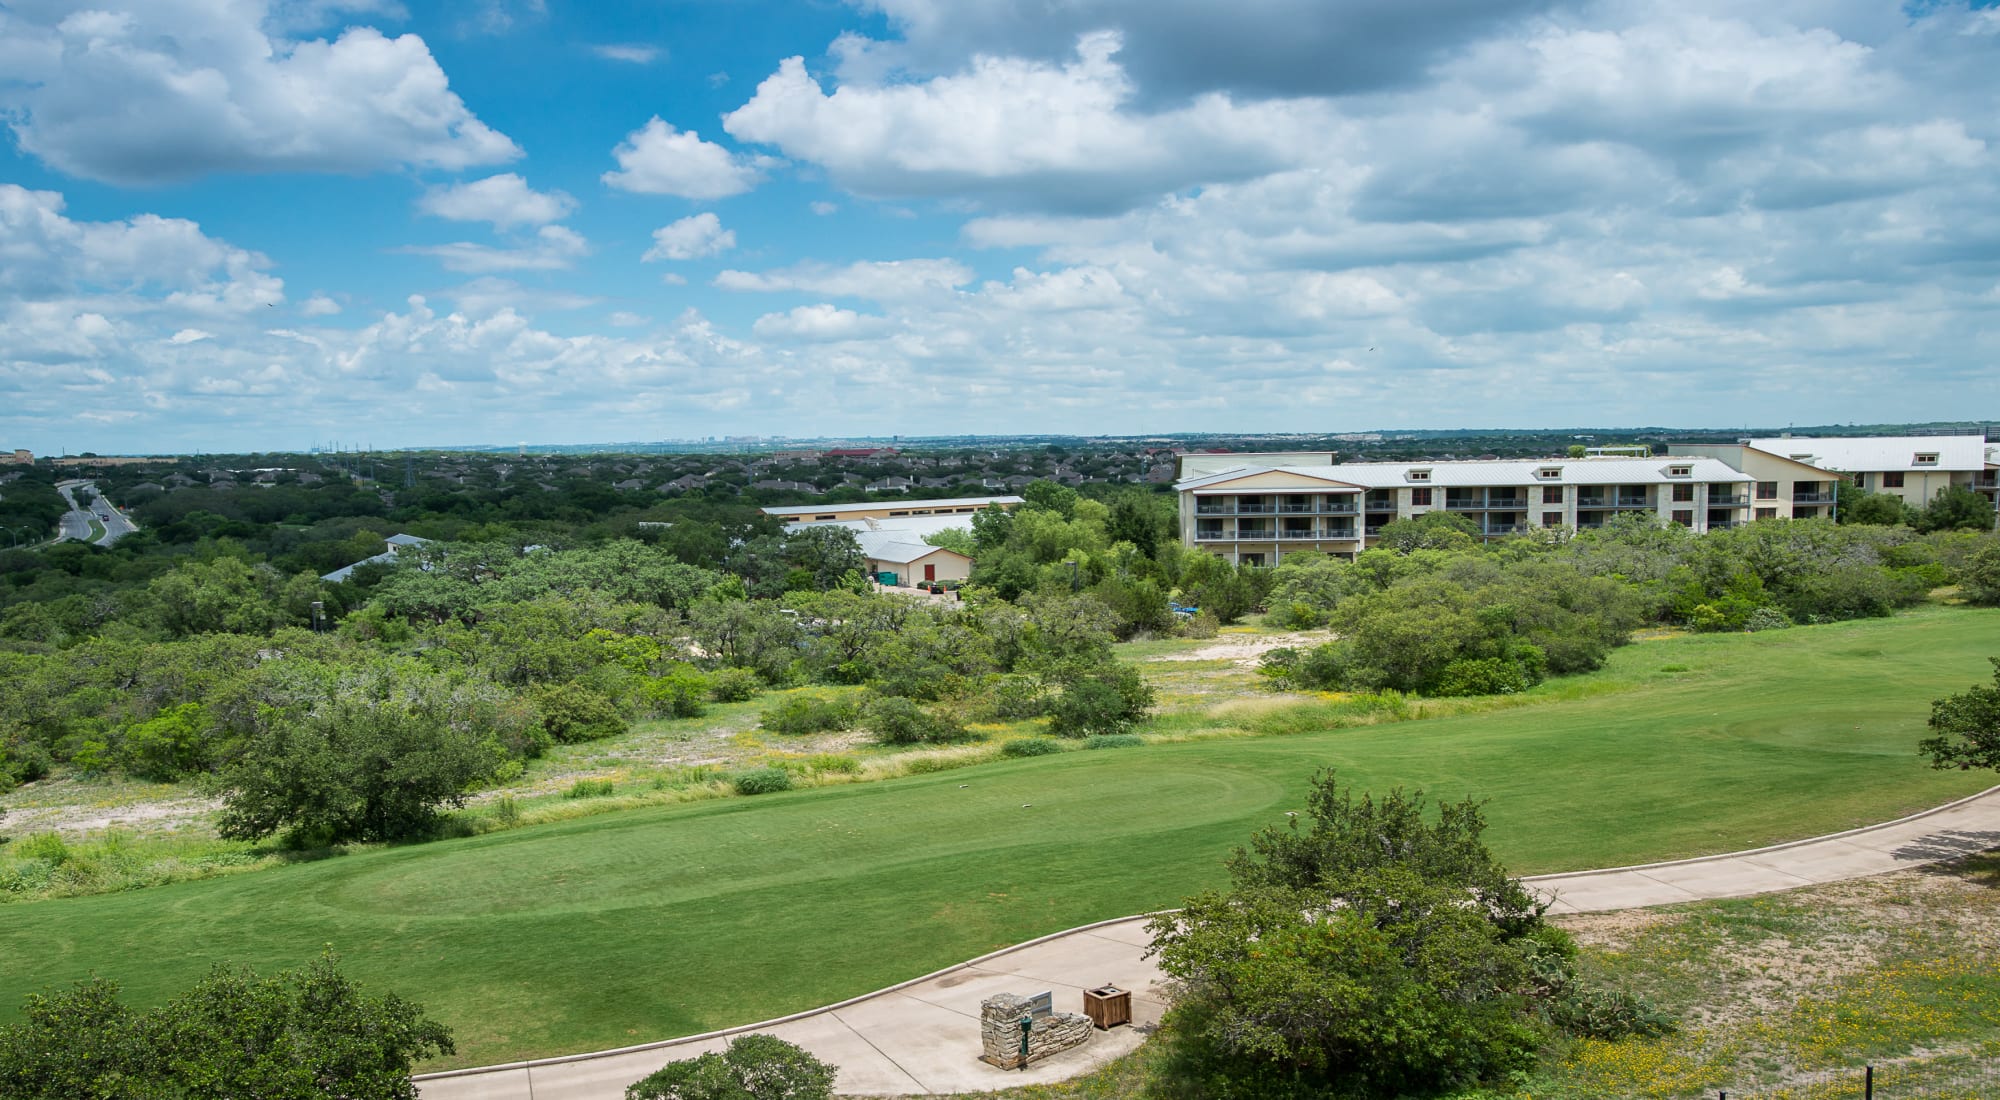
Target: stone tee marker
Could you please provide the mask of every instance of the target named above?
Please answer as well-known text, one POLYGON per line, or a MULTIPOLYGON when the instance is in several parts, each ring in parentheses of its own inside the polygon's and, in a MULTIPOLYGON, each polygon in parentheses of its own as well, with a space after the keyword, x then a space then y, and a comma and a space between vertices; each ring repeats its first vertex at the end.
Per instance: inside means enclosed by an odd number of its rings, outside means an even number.
POLYGON ((1052 994, 1044 993, 1030 999, 1004 993, 984 1000, 981 1005, 982 1060, 1003 1069, 1021 1068, 1055 1054, 1081 1046, 1091 1038, 1092 1022, 1086 1015, 1052 1012, 1052 994), (1022 1025, 1024 1019, 1030 1022, 1024 1037, 1022 1025))

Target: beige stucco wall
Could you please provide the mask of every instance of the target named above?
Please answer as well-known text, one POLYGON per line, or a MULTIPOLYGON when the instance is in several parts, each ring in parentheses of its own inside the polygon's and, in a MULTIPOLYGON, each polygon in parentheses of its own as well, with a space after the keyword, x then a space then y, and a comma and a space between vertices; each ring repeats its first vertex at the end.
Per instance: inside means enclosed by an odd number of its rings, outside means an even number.
POLYGON ((937 581, 965 581, 969 578, 973 562, 970 558, 951 550, 941 548, 911 562, 903 563, 869 560, 870 575, 882 572, 894 572, 903 585, 925 580, 925 565, 935 566, 935 576, 931 578, 937 581))

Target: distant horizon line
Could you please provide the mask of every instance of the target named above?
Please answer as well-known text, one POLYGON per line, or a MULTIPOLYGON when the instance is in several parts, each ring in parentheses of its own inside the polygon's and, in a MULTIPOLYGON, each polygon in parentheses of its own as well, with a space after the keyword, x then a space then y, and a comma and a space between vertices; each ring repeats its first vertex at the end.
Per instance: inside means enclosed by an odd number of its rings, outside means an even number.
POLYGON ((1993 435, 2000 421, 1951 420, 1889 424, 1831 424, 1777 427, 1735 427, 1605 426, 1577 425, 1534 428, 1465 427, 1453 428, 1374 428, 1321 432, 1278 431, 1244 432, 1211 430, 1170 432, 1085 434, 1067 433, 959 433, 932 435, 810 436, 745 436, 696 439, 548 442, 425 444, 383 447, 314 444, 306 448, 111 452, 91 450, 39 455, 48 458, 182 458, 208 455, 437 453, 570 450, 600 453, 644 453, 636 449, 672 448, 683 453, 721 453, 726 449, 861 445, 915 447, 954 443, 1073 441, 1096 443, 1128 442, 1137 444, 1208 439, 1292 441, 1363 441, 1353 437, 1379 437, 1382 441, 1463 436, 1530 436, 1570 434, 1579 437, 1627 434, 1733 434, 1744 437, 1771 437, 1839 431, 1862 436, 1927 435, 1993 435))

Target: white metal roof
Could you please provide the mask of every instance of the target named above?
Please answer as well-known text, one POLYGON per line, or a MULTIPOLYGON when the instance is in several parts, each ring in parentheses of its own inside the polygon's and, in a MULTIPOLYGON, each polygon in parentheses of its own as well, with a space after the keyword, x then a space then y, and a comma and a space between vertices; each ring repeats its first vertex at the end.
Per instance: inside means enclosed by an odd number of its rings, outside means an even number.
MULTIPOLYGON (((1646 459, 1587 458, 1573 459, 1341 464, 1328 466, 1252 467, 1230 470, 1178 483, 1177 490, 1199 492, 1253 474, 1272 470, 1373 489, 1433 486, 1456 488, 1549 485, 1669 484, 1678 482, 1744 484, 1755 480, 1712 458, 1654 456, 1646 459), (1686 477, 1672 476, 1668 470, 1685 466, 1690 470, 1686 477), (1417 479, 1412 474, 1428 470, 1428 478, 1417 479), (1541 476, 1543 470, 1559 471, 1555 477, 1541 476)), ((1285 493, 1285 488, 1271 488, 1262 492, 1285 493)), ((1338 486, 1330 486, 1325 492, 1344 491, 1338 486)))
POLYGON ((1929 470, 1982 471, 1988 463, 1987 445, 1983 435, 1882 437, 1785 437, 1749 439, 1748 446, 1826 469, 1850 473, 1929 470), (1916 463, 1916 455, 1937 454, 1935 463, 1916 463))
POLYGON ((887 501, 832 503, 796 506, 765 507, 760 510, 766 515, 788 517, 834 514, 864 510, 887 509, 929 509, 1024 504, 1024 499, 1016 494, 984 497, 934 499, 912 499, 887 501))
POLYGON ((842 527, 855 531, 859 535, 877 533, 898 534, 904 541, 922 542, 924 538, 941 530, 954 529, 968 531, 972 529, 973 513, 959 513, 940 515, 845 520, 814 523, 792 523, 785 526, 786 533, 792 533, 813 528, 842 527))

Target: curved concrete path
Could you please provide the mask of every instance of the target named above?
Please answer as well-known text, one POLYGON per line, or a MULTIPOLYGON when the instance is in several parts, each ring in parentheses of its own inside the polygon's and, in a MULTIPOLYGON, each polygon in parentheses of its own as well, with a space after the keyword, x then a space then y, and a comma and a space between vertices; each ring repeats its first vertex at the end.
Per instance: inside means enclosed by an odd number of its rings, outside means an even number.
MULTIPOLYGON (((724 1049, 732 1036, 768 1032, 798 1044, 839 1068, 838 1093, 869 1096, 948 1094, 1064 1080, 1136 1048, 1165 1010, 1164 976, 1147 956, 1146 915, 1089 925, 1043 937, 861 997, 784 1018, 706 1034, 601 1052, 417 1076, 423 1100, 622 1100, 624 1088, 666 1062, 724 1049), (1109 983, 1133 991, 1134 1026, 1096 1033, 1089 1045, 1018 1071, 1004 1072, 978 1060, 979 1001, 996 993, 1054 992, 1057 1011, 1081 1011, 1081 990, 1109 983)), ((1892 822, 1755 850, 1646 865, 1530 877, 1525 881, 1551 899, 1554 913, 1582 913, 1750 895, 1885 873, 2000 846, 2000 785, 1974 796, 1892 822)))

